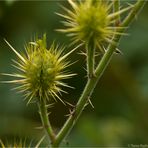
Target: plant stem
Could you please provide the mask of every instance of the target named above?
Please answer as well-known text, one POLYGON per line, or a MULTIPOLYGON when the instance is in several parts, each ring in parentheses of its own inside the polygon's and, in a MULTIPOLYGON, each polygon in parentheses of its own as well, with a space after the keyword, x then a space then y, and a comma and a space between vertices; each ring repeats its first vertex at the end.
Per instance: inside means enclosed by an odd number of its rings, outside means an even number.
POLYGON ((146 2, 146 0, 137 0, 137 1, 132 10, 124 20, 122 24, 122 26, 127 26, 135 19, 133 18, 137 18, 136 17, 146 2))
POLYGON ((38 104, 40 117, 41 117, 43 127, 44 127, 48 135, 50 140, 48 141, 51 141, 52 144, 55 140, 55 135, 53 131, 50 123, 48 118, 48 114, 46 104, 46 100, 42 99, 38 104))
POLYGON ((95 57, 95 50, 94 43, 90 41, 86 43, 87 58, 87 68, 88 78, 90 78, 91 79, 94 75, 94 71, 95 57))
MULTIPOLYGON (((96 69, 95 73, 95 77, 94 77, 91 79, 89 79, 79 100, 78 99, 78 104, 77 102, 76 106, 71 114, 65 123, 62 128, 57 135, 55 140, 53 144, 52 143, 52 147, 58 147, 61 142, 70 131, 74 125, 85 107, 86 104, 94 89, 99 79, 102 75, 109 62, 115 51, 117 46, 118 46, 119 40, 120 42, 121 35, 115 35, 113 38, 113 39, 115 42, 115 44, 110 44, 106 52, 99 63, 96 69)), ((125 31, 126 27, 133 21, 134 17, 139 11, 143 6, 145 2, 146 1, 141 0, 137 0, 137 1, 133 8, 129 14, 125 19, 121 25, 123 27, 122 30, 120 30, 121 33, 125 31)))

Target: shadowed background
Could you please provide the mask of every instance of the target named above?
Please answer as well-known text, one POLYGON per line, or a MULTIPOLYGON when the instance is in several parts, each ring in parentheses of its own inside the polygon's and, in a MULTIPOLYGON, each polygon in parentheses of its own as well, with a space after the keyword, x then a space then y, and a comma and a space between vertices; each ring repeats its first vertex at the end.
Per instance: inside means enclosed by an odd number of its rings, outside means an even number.
MULTIPOLYGON (((147 3, 138 17, 130 27, 128 30, 129 35, 122 38, 119 49, 123 52, 123 55, 115 55, 111 61, 104 74, 101 78, 91 98, 93 104, 95 108, 93 109, 89 104, 85 109, 81 117, 72 131, 64 143, 65 146, 68 141, 69 146, 126 146, 129 144, 148 144, 148 119, 147 115, 148 111, 148 42, 148 21, 147 17, 148 11, 148 5, 147 3)), ((63 34, 53 31, 64 26, 59 22, 64 20, 53 12, 63 12, 58 3, 69 6, 66 1, 8 1, 0 1, 0 73, 4 72, 8 73, 15 72, 15 70, 11 65, 11 59, 16 59, 15 55, 6 44, 2 38, 6 38, 15 49, 20 52, 24 50, 24 44, 30 41, 31 37, 37 35, 41 36, 46 31, 47 35, 48 47, 54 40, 59 44, 69 45, 70 39, 63 34)), ((4 84, 0 84, 0 138, 5 142, 20 138, 22 139, 26 138, 29 141, 33 140, 33 144, 37 142, 43 135, 43 131, 34 128, 41 125, 36 104, 31 104, 27 106, 25 101, 23 101, 22 95, 10 90, 15 86, 12 85, 4 84)), ((63 94, 62 98, 71 103, 75 104, 81 93, 86 82, 85 61, 85 57, 76 52, 69 57, 70 62, 78 61, 70 67, 70 70, 78 75, 66 81, 69 85, 74 86, 75 90, 65 89, 70 94, 63 94)), ((69 109, 59 102, 51 110, 50 120, 56 131, 62 126, 66 118, 69 109)), ((10 79, 0 75, 0 81, 10 79)), ((65 53, 73 48, 65 48, 65 53)))

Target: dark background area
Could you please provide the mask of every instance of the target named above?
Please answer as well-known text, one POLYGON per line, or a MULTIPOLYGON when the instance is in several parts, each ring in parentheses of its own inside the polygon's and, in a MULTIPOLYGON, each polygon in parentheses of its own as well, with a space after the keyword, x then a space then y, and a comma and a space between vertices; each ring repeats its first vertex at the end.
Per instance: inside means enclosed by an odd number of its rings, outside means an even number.
MULTIPOLYGON (((81 117, 67 139, 69 146, 126 146, 129 144, 148 144, 148 62, 148 2, 137 18, 128 30, 129 35, 122 38, 119 49, 123 52, 123 55, 114 55, 114 56, 99 82, 91 98, 93 104, 95 108, 93 109, 89 104, 85 109, 81 117)), ((20 52, 24 50, 24 44, 28 42, 33 36, 37 34, 40 36, 46 32, 47 36, 48 46, 55 40, 62 45, 69 45, 70 39, 63 34, 54 31, 55 29, 64 27, 60 22, 62 18, 56 15, 55 12, 64 12, 59 5, 59 2, 68 7, 67 1, 10 1, 0 1, 0 73, 4 72, 7 73, 15 72, 15 69, 11 65, 11 59, 16 59, 15 55, 6 44, 3 39, 6 38, 16 50, 20 52)), ((0 138, 5 142, 11 143, 11 141, 18 137, 22 139, 26 138, 28 142, 32 140, 34 144, 43 136, 43 131, 34 128, 42 125, 41 124, 36 104, 31 104, 27 106, 21 94, 10 90, 15 86, 6 84, 0 84, 0 138)), ((64 89, 70 93, 68 94, 63 94, 62 98, 75 105, 81 93, 86 82, 85 59, 86 58, 76 52, 69 57, 70 62, 78 61, 70 67, 70 71, 79 74, 66 82, 70 85, 76 88, 74 90, 68 89, 64 89)), ((59 102, 51 110, 50 120, 56 131, 61 127, 66 119, 65 115, 68 114, 68 109, 63 104, 59 102)), ((0 75, 0 81, 6 80, 9 78, 0 75)), ((66 53, 73 48, 66 48, 65 51, 66 53)))

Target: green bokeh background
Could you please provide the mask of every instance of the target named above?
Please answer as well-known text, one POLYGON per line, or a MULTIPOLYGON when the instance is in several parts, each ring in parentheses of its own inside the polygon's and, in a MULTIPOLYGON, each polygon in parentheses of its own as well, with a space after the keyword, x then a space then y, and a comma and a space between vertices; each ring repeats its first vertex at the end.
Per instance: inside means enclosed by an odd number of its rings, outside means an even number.
MULTIPOLYGON (((114 55, 110 63, 96 87, 91 99, 95 107, 94 110, 89 104, 85 109, 81 117, 72 131, 63 144, 64 147, 67 142, 69 146, 128 146, 128 144, 148 144, 148 2, 137 18, 128 30, 129 35, 122 38, 119 49, 123 52, 123 55, 114 55)), ((53 12, 64 12, 59 5, 60 3, 69 6, 66 1, 0 1, 0 73, 5 72, 9 73, 15 70, 11 66, 11 59, 16 58, 15 54, 11 51, 2 38, 6 38, 16 50, 20 52, 24 50, 24 44, 29 41, 33 36, 37 35, 41 36, 45 31, 47 34, 48 45, 50 45, 54 40, 60 44, 69 45, 70 39, 63 34, 54 31, 55 29, 63 27, 61 23, 62 19, 53 12)), ((34 144, 43 136, 43 130, 38 130, 34 128, 41 126, 40 118, 38 114, 38 110, 36 104, 31 104, 27 106, 23 99, 22 95, 18 94, 14 91, 11 91, 14 85, 0 84, 0 137, 4 142, 11 141, 15 139, 20 139, 17 137, 25 138, 34 144)), ((75 104, 81 93, 86 82, 85 61, 85 57, 75 52, 69 58, 71 62, 78 61, 74 65, 70 67, 70 70, 78 75, 67 81, 70 85, 75 87, 75 90, 66 89, 70 94, 63 94, 62 98, 71 103, 75 104)), ((65 115, 68 114, 68 109, 63 104, 59 102, 51 110, 50 120, 55 129, 58 130, 63 124, 66 118, 65 115)), ((8 77, 0 76, 0 81, 9 79, 8 77)), ((65 53, 72 49, 70 48, 66 48, 65 53)), ((47 142, 45 138, 44 143, 47 142)))

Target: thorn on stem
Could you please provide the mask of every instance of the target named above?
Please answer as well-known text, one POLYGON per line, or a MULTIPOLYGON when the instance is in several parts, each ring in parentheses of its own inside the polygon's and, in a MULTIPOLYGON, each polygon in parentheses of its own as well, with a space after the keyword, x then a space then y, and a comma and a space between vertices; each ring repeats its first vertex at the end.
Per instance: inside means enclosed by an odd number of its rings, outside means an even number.
POLYGON ((76 107, 77 106, 73 105, 70 104, 72 108, 73 109, 69 109, 69 114, 65 115, 65 116, 69 117, 70 116, 74 116, 75 115, 76 107))
POLYGON ((89 97, 88 101, 92 108, 94 109, 94 106, 91 101, 89 97))

